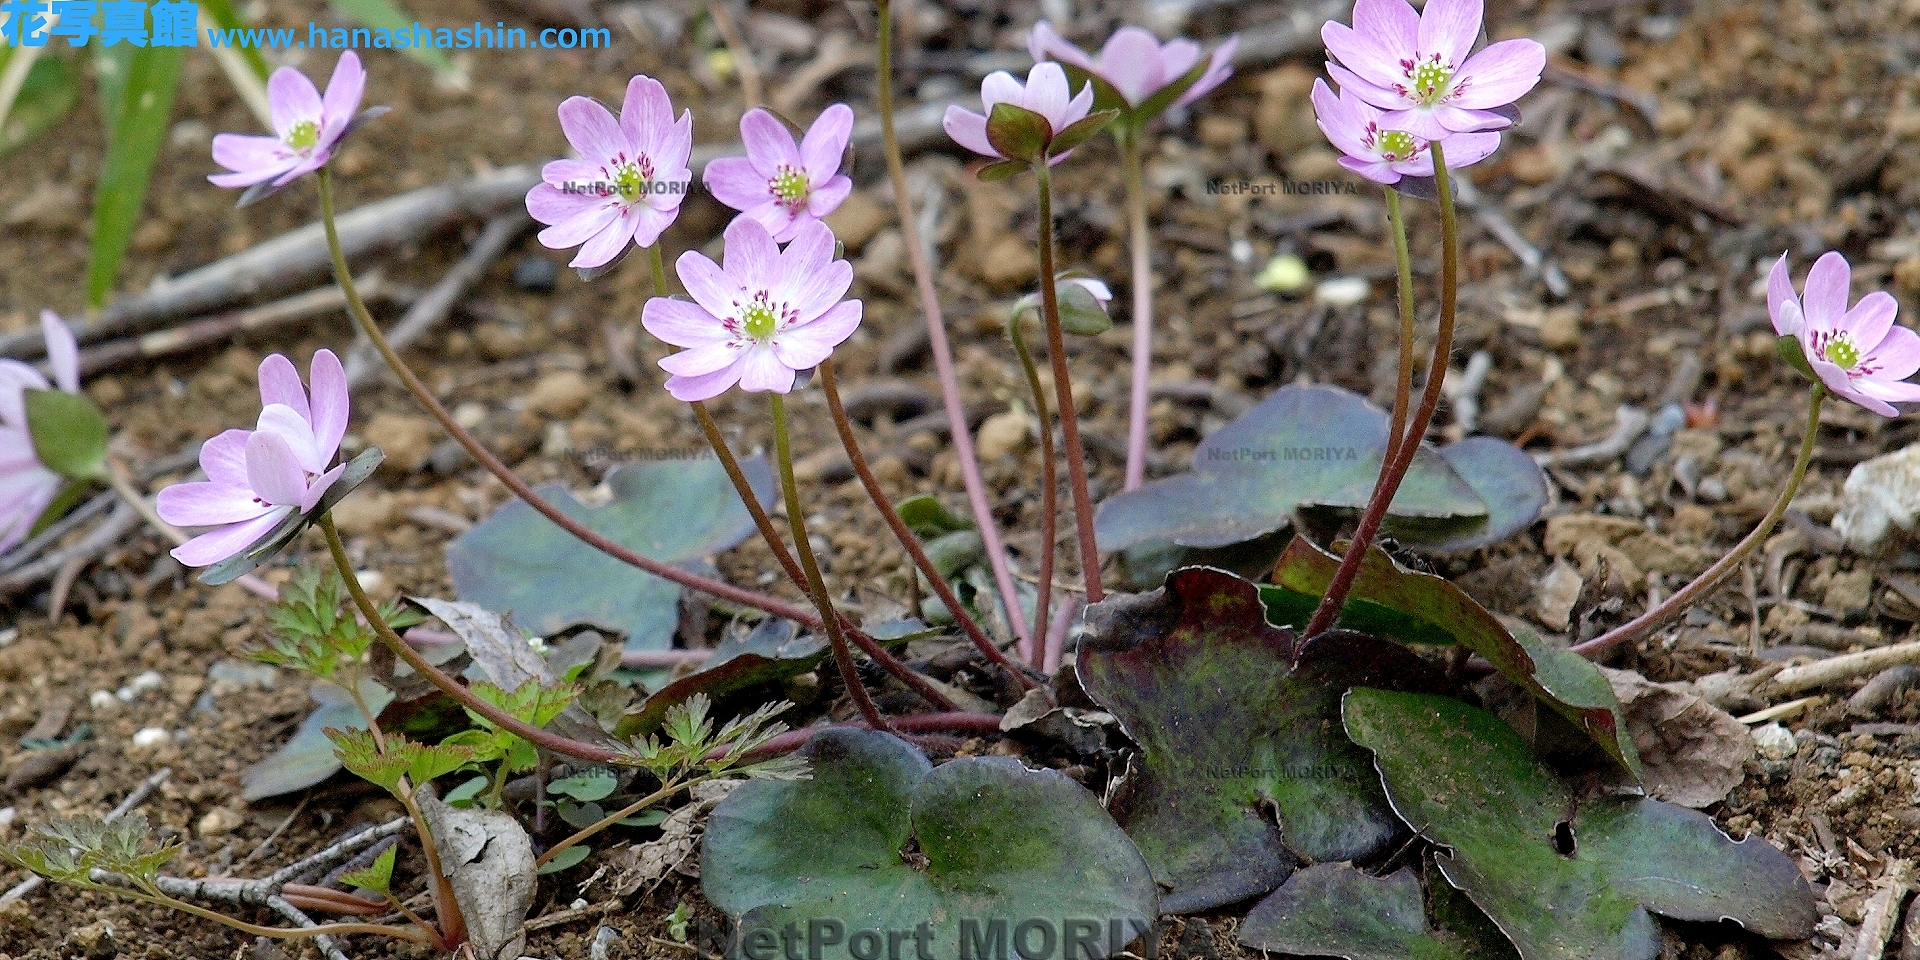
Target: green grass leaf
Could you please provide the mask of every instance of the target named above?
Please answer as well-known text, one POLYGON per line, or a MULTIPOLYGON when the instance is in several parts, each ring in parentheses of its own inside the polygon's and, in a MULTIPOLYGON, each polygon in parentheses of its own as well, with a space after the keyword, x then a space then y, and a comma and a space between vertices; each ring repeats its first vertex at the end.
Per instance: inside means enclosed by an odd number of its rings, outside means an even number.
MULTIPOLYGON (((415 22, 414 17, 389 0, 330 0, 330 5, 336 10, 372 29, 411 30, 415 22)), ((407 47, 401 51, 443 74, 455 73, 457 68, 438 48, 407 47)))
MULTIPOLYGON (((228 31, 243 30, 249 27, 248 22, 234 7, 230 0, 200 0, 200 7, 206 11, 220 29, 228 31)), ((237 47, 237 51, 259 77, 264 80, 270 75, 270 67, 256 47, 237 47)))
POLYGON ((105 163, 95 190, 93 226, 87 284, 87 301, 90 307, 101 307, 114 282, 143 207, 153 169, 168 132, 168 123, 185 49, 180 47, 128 48, 118 44, 100 55, 102 112, 109 131, 105 163))
MULTIPOLYGON (((0 156, 39 137, 71 112, 79 96, 79 76, 73 58, 60 55, 42 55, 29 68, 22 86, 6 117, 5 127, 0 129, 0 156)), ((0 72, 4 71, 14 47, 0 47, 0 72)))

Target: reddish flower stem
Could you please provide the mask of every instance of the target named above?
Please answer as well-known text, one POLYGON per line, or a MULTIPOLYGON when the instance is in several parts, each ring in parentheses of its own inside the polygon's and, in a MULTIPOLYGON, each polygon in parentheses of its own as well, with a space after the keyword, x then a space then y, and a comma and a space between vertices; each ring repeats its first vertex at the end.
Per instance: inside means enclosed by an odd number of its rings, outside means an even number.
POLYGON ((1035 406, 1035 414, 1038 426, 1042 497, 1039 563, 1033 633, 1034 642, 1024 653, 1030 663, 1039 663, 1046 672, 1042 639, 1045 634, 1052 589, 1057 548, 1058 486, 1057 468, 1050 411, 1034 359, 1025 341, 1023 329, 1024 316, 1017 314, 1009 322, 1009 335, 1024 372, 1035 406))
MULTIPOLYGON (((944 712, 895 717, 891 718, 896 734, 935 732, 950 732, 988 734, 1000 732, 1001 717, 994 714, 970 712, 944 712)), ((771 738, 756 749, 748 753, 747 757, 755 760, 792 751, 802 746, 818 731, 831 727, 866 728, 866 724, 859 720, 787 731, 771 738)), ((722 749, 709 754, 707 760, 721 759, 726 751, 722 749)))
POLYGON ((1104 596, 1101 575, 1101 564, 1093 524, 1093 513, 1083 446, 1081 441, 1069 372, 1064 334, 1058 308, 1050 172, 1046 159, 1042 157, 1032 165, 1036 174, 1039 200, 1040 276, 1043 315, 1047 331, 1049 360, 1052 369, 1070 483, 1072 488, 1080 557, 1088 604, 1100 602, 1104 596))

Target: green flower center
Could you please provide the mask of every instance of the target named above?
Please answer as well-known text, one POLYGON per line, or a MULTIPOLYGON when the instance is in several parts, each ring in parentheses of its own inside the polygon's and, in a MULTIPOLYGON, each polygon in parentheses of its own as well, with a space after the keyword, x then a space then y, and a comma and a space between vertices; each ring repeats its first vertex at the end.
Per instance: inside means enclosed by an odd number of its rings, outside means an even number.
POLYGON ((742 320, 745 331, 749 336, 757 340, 763 340, 771 336, 776 331, 777 317, 772 308, 763 299, 756 299, 747 305, 742 314, 742 320))
POLYGON ((1413 91, 1416 99, 1425 104, 1430 105, 1437 103, 1446 92, 1454 72, 1451 68, 1432 59, 1420 62, 1413 71, 1412 76, 1413 91))
POLYGON ((1404 131, 1390 130, 1381 133, 1378 139, 1379 149, 1383 158, 1390 161, 1401 161, 1411 158, 1416 149, 1416 139, 1410 134, 1404 131))
POLYGON ((1839 366, 1844 370, 1851 370, 1860 363, 1861 355, 1859 349, 1848 334, 1840 333, 1827 343, 1823 351, 1825 359, 1839 366))
POLYGON ((289 131, 286 140, 287 144, 295 150, 308 150, 316 146, 319 140, 320 129, 316 122, 309 120, 303 120, 295 123, 289 131))
POLYGON ((614 189, 622 199, 629 202, 636 200, 643 193, 644 183, 642 174, 636 165, 629 163, 620 166, 616 169, 613 180, 614 189))
POLYGON ((810 183, 805 172, 791 167, 782 167, 770 183, 770 189, 780 203, 789 207, 798 207, 808 199, 810 183))

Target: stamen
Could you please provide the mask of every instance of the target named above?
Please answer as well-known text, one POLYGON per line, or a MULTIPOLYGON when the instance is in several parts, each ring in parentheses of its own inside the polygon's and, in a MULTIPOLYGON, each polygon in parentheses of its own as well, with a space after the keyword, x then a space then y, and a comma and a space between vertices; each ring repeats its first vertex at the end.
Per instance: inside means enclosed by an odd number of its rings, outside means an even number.
POLYGON ((302 151, 309 150, 317 145, 319 137, 319 125, 313 120, 302 120, 295 123, 288 132, 286 142, 293 149, 302 151))

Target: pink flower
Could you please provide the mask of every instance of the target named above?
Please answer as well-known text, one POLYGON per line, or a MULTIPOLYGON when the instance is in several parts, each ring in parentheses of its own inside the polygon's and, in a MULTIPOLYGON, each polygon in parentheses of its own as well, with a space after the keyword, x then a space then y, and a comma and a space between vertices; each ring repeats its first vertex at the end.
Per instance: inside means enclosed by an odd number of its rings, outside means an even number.
POLYGON ((20 543, 53 501, 67 480, 40 461, 27 423, 25 393, 29 390, 59 389, 72 395, 79 392, 77 343, 70 329, 50 310, 42 310, 41 323, 54 380, 52 386, 35 367, 14 359, 0 359, 0 555, 20 543))
POLYGON ((224 133, 213 138, 212 159, 234 172, 210 175, 209 182, 222 187, 248 187, 271 181, 270 188, 278 188, 327 164, 337 143, 359 122, 355 115, 364 90, 366 74, 353 50, 340 56, 323 98, 309 79, 293 67, 280 67, 268 80, 269 108, 276 136, 253 136, 224 133))
MULTIPOLYGON (((1057 136, 1069 126, 1087 117, 1091 111, 1094 97, 1091 82, 1085 84, 1079 94, 1071 96, 1066 74, 1059 64, 1050 61, 1035 64, 1024 85, 1009 73, 999 70, 985 77, 982 84, 983 113, 974 113, 956 105, 948 107, 943 120, 943 128, 958 144, 981 155, 999 159, 1017 159, 1003 157, 987 137, 987 122, 997 104, 1007 103, 1038 113, 1047 120, 1052 136, 1057 136)), ((1070 150, 1050 157, 1049 164, 1057 164, 1071 154, 1070 150)))
POLYGON ((1494 111, 1511 104, 1537 85, 1545 65, 1545 48, 1529 38, 1502 41, 1468 56, 1482 28, 1483 0, 1429 0, 1423 13, 1416 13, 1407 0, 1356 0, 1352 27, 1332 21, 1324 25, 1321 36, 1330 54, 1340 62, 1327 67, 1342 89, 1387 112, 1380 126, 1431 141, 1453 133, 1497 129, 1509 125, 1510 117, 1494 111))
POLYGON ((595 100, 580 96, 570 97, 558 108, 562 129, 581 159, 556 160, 542 168, 543 183, 534 187, 525 198, 529 214, 548 227, 537 235, 541 244, 554 249, 582 246, 569 266, 589 270, 611 262, 624 252, 629 241, 641 248, 651 247, 676 217, 693 175, 687 166, 692 147, 692 116, 684 110, 676 123, 665 87, 651 77, 639 74, 630 80, 619 118, 595 100))
POLYGON ((1795 296, 1784 253, 1771 270, 1767 286, 1768 307, 1777 333, 1798 338, 1806 359, 1823 384, 1834 393, 1883 416, 1892 417, 1900 413, 1891 403, 1920 402, 1920 384, 1904 382, 1920 368, 1920 335, 1895 323, 1898 306, 1894 298, 1881 290, 1869 293, 1848 310, 1850 267, 1842 254, 1830 251, 1819 258, 1807 276, 1803 298, 1795 296))
MULTIPOLYGON (((1097 60, 1064 38, 1044 20, 1036 24, 1028 39, 1028 51, 1036 61, 1052 60, 1070 65, 1110 85, 1135 110, 1165 87, 1189 73, 1199 61, 1202 48, 1192 40, 1179 37, 1162 45, 1150 31, 1129 25, 1115 32, 1103 46, 1097 60)), ((1232 74, 1231 62, 1239 37, 1230 37, 1212 52, 1206 71, 1170 105, 1183 107, 1223 84, 1232 74)))
MULTIPOLYGON (((1343 167, 1370 180, 1387 185, 1398 183, 1403 177, 1432 177, 1435 172, 1430 142, 1402 130, 1382 129, 1383 112, 1343 89, 1337 96, 1323 80, 1316 79, 1311 96, 1318 124, 1331 143, 1344 154, 1339 161, 1343 167)), ((1467 166, 1493 153, 1501 143, 1498 132, 1454 133, 1442 141, 1449 169, 1467 166)))
POLYGON ((725 231, 723 266, 692 250, 677 260, 677 273, 694 301, 654 297, 643 308, 644 329, 660 340, 686 349, 662 359, 659 365, 671 375, 664 386, 677 400, 702 401, 719 395, 737 383, 748 392, 790 392, 798 371, 814 368, 854 332, 863 314, 861 301, 843 301, 854 273, 848 261, 833 259, 835 243, 831 230, 817 220, 804 223, 783 253, 760 222, 743 216, 735 219, 725 231))
POLYGON ((156 506, 163 520, 182 527, 213 527, 170 552, 181 563, 197 567, 210 566, 246 550, 294 513, 309 514, 344 471, 345 464, 328 469, 346 431, 349 404, 347 383, 340 360, 329 350, 317 351, 310 366, 311 398, 291 361, 279 353, 267 357, 258 370, 263 408, 255 430, 229 429, 203 444, 199 461, 209 480, 170 486, 159 493, 156 506))
POLYGON ((853 128, 854 111, 844 104, 833 104, 822 113, 797 147, 788 127, 763 108, 751 110, 742 118, 740 126, 748 156, 715 159, 706 167, 705 184, 715 198, 766 227, 778 244, 791 241, 805 223, 815 221, 836 209, 852 190, 851 178, 838 172, 853 128))

